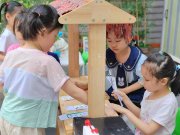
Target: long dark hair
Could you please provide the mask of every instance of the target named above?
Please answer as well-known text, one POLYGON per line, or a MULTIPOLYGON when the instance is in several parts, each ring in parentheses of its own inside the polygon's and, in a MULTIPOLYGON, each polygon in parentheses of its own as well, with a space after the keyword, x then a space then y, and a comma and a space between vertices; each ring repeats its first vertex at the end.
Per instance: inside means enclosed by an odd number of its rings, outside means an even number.
POLYGON ((159 52, 157 53, 151 54, 145 61, 143 65, 149 64, 147 65, 148 69, 152 75, 156 77, 159 80, 163 78, 168 78, 168 84, 171 88, 172 92, 176 95, 178 95, 180 92, 180 68, 177 68, 178 66, 173 60, 171 57, 171 56, 164 52, 159 52))
POLYGON ((55 29, 62 28, 63 26, 63 24, 60 24, 58 21, 59 16, 55 8, 49 5, 36 5, 38 6, 33 6, 33 7, 29 9, 27 14, 23 20, 23 21, 19 26, 19 30, 22 34, 24 40, 32 40, 36 39, 37 35, 45 28, 50 32, 54 30, 55 29))
POLYGON ((6 23, 8 23, 6 17, 5 18, 7 12, 8 13, 12 14, 16 13, 15 10, 16 6, 17 7, 23 8, 23 5, 20 3, 16 1, 11 1, 9 2, 5 2, 1 5, 0 10, 0 23, 2 21, 2 17, 1 16, 3 8, 4 10, 4 19, 6 23))

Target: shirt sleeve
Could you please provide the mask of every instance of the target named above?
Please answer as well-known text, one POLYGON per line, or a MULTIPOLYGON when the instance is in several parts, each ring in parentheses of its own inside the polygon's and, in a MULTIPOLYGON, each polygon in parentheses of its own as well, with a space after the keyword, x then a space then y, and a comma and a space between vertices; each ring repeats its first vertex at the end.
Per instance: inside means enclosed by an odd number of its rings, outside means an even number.
POLYGON ((55 92, 58 92, 61 88, 63 85, 69 78, 65 73, 64 71, 58 62, 52 58, 51 57, 48 63, 47 70, 47 77, 48 81, 53 88, 55 92))
POLYGON ((6 61, 7 55, 4 60, 0 66, 0 83, 4 83, 4 69, 6 61))
POLYGON ((177 107, 176 108, 176 104, 164 104, 160 106, 159 107, 155 112, 152 118, 152 120, 163 126, 167 125, 168 123, 173 121, 175 119, 177 107))
POLYGON ((142 54, 137 64, 136 69, 136 75, 139 76, 138 82, 142 85, 143 85, 143 78, 141 73, 141 69, 142 65, 146 59, 147 57, 143 54, 142 54))
POLYGON ((106 74, 105 81, 105 91, 109 91, 112 87, 112 80, 111 82, 112 78, 112 75, 110 70, 106 65, 105 70, 105 76, 106 74))
POLYGON ((1 35, 0 38, 0 52, 1 52, 5 53, 7 48, 8 40, 7 41, 7 36, 1 35))

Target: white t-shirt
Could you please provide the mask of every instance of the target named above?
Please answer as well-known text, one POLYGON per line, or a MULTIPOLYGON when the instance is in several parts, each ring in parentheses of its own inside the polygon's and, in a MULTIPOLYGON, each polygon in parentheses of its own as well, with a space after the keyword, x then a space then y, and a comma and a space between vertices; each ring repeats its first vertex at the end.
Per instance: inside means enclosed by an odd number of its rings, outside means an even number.
POLYGON ((18 41, 15 36, 10 30, 6 28, 2 34, 0 36, 0 52, 6 53, 8 48, 10 45, 18 43, 18 41))
MULTIPOLYGON (((171 135, 174 130, 175 126, 176 112, 177 114, 178 104, 175 96, 172 92, 165 96, 161 98, 154 100, 149 100, 147 99, 148 97, 151 93, 147 91, 144 94, 143 101, 142 99, 141 105, 141 109, 140 116, 141 120, 148 123, 148 122, 152 120, 161 125, 162 127, 153 135, 171 135)), ((135 133, 135 135, 142 135, 142 133, 137 129, 135 133)))
POLYGON ((3 90, 6 94, 5 98, 2 105, 0 112, 0 117, 6 120, 10 123, 17 126, 24 127, 40 128, 55 127, 56 125, 56 121, 58 105, 58 101, 59 91, 64 84, 69 78, 64 72, 59 63, 52 57, 41 51, 34 49, 19 48, 12 51, 7 54, 0 68, 0 82, 4 84, 3 90))

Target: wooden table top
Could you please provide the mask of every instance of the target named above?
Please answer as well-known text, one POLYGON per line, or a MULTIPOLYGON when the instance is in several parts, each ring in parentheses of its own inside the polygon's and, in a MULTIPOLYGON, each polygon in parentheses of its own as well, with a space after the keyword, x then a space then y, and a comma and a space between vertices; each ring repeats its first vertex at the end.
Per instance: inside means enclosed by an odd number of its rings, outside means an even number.
MULTIPOLYGON (((72 100, 66 101, 62 100, 61 96, 62 97, 63 96, 67 96, 67 94, 62 90, 61 90, 59 98, 60 108, 61 114, 67 114, 75 112, 84 112, 85 110, 70 111, 66 109, 68 105, 69 106, 81 105, 83 104, 78 101, 74 99, 72 100)), ((57 125, 59 126, 60 124, 61 126, 63 121, 63 125, 65 129, 66 134, 68 135, 72 135, 73 133, 73 119, 67 119, 69 120, 60 121, 58 118, 58 123, 62 123, 57 125)), ((118 116, 118 115, 115 111, 110 108, 112 107, 109 107, 108 95, 104 94, 106 95, 105 98, 105 116, 118 116)), ((87 81, 87 78, 86 77, 82 77, 81 76, 80 81, 84 80, 87 81)), ((57 127, 60 129, 62 129, 62 127, 57 127)))

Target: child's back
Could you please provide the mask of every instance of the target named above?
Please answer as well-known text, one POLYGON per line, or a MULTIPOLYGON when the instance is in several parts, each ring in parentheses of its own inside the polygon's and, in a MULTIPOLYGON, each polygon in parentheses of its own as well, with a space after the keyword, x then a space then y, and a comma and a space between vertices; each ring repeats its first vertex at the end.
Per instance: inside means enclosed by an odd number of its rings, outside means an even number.
POLYGON ((61 86, 68 78, 64 73, 64 72, 60 67, 59 63, 58 63, 51 57, 41 51, 34 49, 29 49, 20 48, 8 53, 6 57, 6 62, 2 66, 4 72, 9 75, 3 78, 4 85, 4 89, 6 93, 5 102, 4 100, 3 106, 1 112, 1 116, 6 119, 7 119, 13 124, 20 126, 30 127, 34 126, 41 127, 54 127, 56 123, 54 123, 56 118, 54 116, 57 112, 58 101, 58 97, 57 93, 61 86), (14 112, 19 111, 15 116, 14 113, 14 112))

